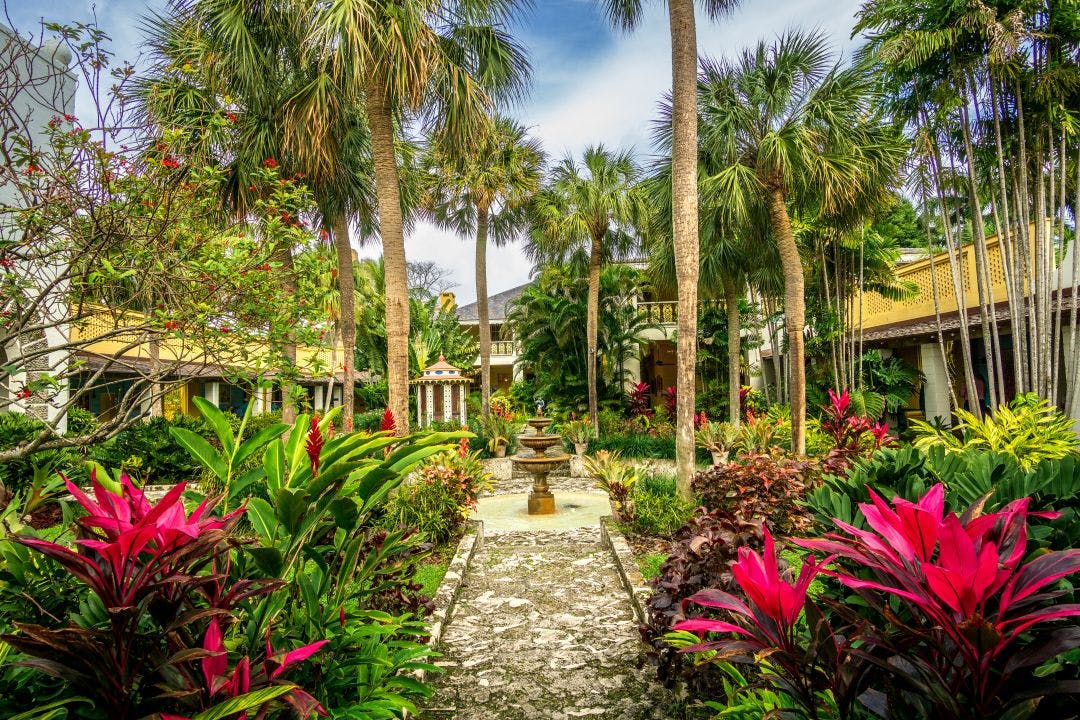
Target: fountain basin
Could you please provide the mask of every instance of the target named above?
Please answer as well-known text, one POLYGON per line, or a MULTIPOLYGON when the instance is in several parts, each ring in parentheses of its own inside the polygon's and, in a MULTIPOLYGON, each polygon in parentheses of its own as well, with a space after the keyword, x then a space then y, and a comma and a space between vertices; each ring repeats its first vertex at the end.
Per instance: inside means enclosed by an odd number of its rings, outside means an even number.
POLYGON ((564 454, 552 455, 525 456, 523 457, 515 456, 511 458, 512 464, 535 476, 547 476, 557 465, 570 461, 571 455, 564 454))
POLYGON ((535 430, 539 434, 543 434, 545 428, 552 423, 552 419, 548 418, 536 417, 527 419, 527 424, 535 430))
POLYGON ((519 444, 532 450, 538 455, 543 455, 548 449, 557 445, 561 442, 561 437, 557 435, 519 435, 517 439, 519 444))

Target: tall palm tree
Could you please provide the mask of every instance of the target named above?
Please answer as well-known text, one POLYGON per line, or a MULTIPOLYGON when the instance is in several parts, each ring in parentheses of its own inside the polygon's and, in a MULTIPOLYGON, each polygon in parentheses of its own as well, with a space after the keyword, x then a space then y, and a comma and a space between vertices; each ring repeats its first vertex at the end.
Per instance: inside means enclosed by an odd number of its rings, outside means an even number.
POLYGON ((864 65, 843 69, 833 63, 826 41, 820 34, 792 32, 770 44, 760 42, 733 62, 705 61, 700 83, 703 151, 716 159, 719 170, 704 181, 727 199, 734 220, 749 221, 764 209, 777 246, 784 277, 784 310, 789 359, 789 396, 792 413, 792 452, 805 453, 806 390, 804 356, 805 303, 803 259, 792 227, 791 210, 810 215, 843 216, 845 212, 888 190, 889 183, 894 182, 906 147, 892 127, 885 123, 876 108, 880 98, 875 81, 864 65))
POLYGON ((302 131, 311 155, 329 163, 334 144, 323 140, 334 135, 333 116, 340 99, 363 104, 370 135, 378 222, 385 265, 386 314, 389 403, 398 433, 408 432, 409 309, 399 160, 395 149, 396 124, 414 118, 426 121, 449 140, 464 144, 476 128, 482 127, 494 101, 517 96, 523 89, 529 66, 522 51, 505 30, 504 23, 517 4, 512 0, 370 0, 361 3, 339 0, 313 4, 294 0, 311 11, 306 27, 307 53, 328 72, 329 86, 311 86, 307 103, 298 104, 295 115, 310 119, 302 131))
POLYGON ((640 170, 629 151, 609 151, 602 144, 585 149, 580 165, 572 156, 565 157, 553 170, 547 184, 534 198, 533 211, 536 230, 529 251, 539 261, 554 257, 564 257, 578 250, 587 250, 589 258, 586 342, 586 361, 589 414, 594 430, 598 431, 597 359, 598 316, 601 266, 606 258, 624 256, 637 244, 638 230, 647 220, 646 197, 639 182, 640 170))
POLYGON ((435 138, 425 161, 426 176, 430 184, 429 210, 434 220, 440 225, 462 234, 475 236, 475 266, 477 303, 479 326, 479 353, 481 365, 482 413, 486 418, 489 411, 491 390, 490 368, 491 336, 488 300, 486 254, 489 240, 500 246, 515 240, 526 226, 524 214, 528 202, 539 189, 544 158, 540 142, 529 136, 523 126, 507 118, 495 118, 488 129, 464 148, 456 148, 439 138, 435 138))
MULTIPOLYGON (((351 244, 349 238, 349 218, 362 223, 371 216, 374 202, 369 136, 361 103, 349 102, 334 90, 326 67, 303 56, 307 41, 302 6, 285 0, 250 6, 241 0, 175 0, 165 15, 154 17, 147 23, 153 65, 138 92, 149 116, 161 126, 180 131, 173 140, 175 152, 220 162, 229 170, 229 185, 223 201, 237 213, 244 214, 259 200, 258 184, 252 182, 253 175, 272 159, 284 176, 300 176, 313 192, 324 225, 336 248, 341 315, 340 331, 345 353, 343 400, 346 424, 352 419, 355 331, 351 244), (319 139, 320 154, 311 153, 311 139, 303 132, 316 112, 322 112, 327 128, 319 139), (334 104, 334 112, 311 107, 315 99, 334 104)), ((283 252, 279 258, 286 270, 283 281, 295 290, 290 256, 283 252)), ((296 413, 285 387, 283 417, 290 420, 296 413)), ((295 364, 295 345, 285 348, 295 364)))
MULTIPOLYGON (((679 304, 678 308, 676 453, 677 481, 680 495, 686 499, 692 498, 691 480, 695 470, 695 449, 694 426, 697 341, 697 297, 699 262, 697 157, 698 139, 698 119, 696 109, 698 60, 694 0, 668 0, 672 63, 672 235, 675 251, 679 304)), ((644 9, 642 0, 601 0, 604 9, 613 25, 632 31, 641 21, 644 9)), ((706 12, 715 19, 730 11, 738 4, 738 0, 701 0, 706 12)))

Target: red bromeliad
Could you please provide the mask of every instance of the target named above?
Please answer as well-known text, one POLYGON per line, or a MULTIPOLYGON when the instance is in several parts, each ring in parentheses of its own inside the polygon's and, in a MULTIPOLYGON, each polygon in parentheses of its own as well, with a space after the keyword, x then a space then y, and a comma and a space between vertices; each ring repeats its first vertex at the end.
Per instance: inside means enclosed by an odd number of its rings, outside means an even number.
POLYGON ((380 424, 379 430, 383 431, 396 432, 396 422, 392 411, 388 406, 384 411, 380 424))
POLYGON ((311 466, 313 478, 317 477, 321 461, 321 453, 326 440, 319 426, 319 417, 316 413, 311 419, 305 447, 311 466))

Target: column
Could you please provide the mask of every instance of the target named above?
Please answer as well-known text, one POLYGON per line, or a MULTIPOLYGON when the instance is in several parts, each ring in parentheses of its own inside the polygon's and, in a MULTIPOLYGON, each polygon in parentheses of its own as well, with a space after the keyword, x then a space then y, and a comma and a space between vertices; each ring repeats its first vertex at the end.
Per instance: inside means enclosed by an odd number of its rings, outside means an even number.
POLYGON ((203 396, 210 404, 216 407, 220 407, 220 383, 216 381, 205 381, 203 384, 203 396))
POLYGON ((313 410, 316 412, 321 412, 324 406, 325 400, 325 387, 321 384, 315 384, 314 389, 313 410))
POLYGON ((466 427, 467 421, 467 414, 466 407, 468 383, 462 381, 459 385, 460 391, 459 410, 460 422, 463 427, 466 427))
POLYGON ((1062 328, 1062 345, 1064 356, 1064 376, 1066 401, 1070 409, 1070 414, 1074 421, 1073 426, 1074 431, 1080 432, 1080 383, 1074 385, 1072 381, 1075 376, 1075 364, 1079 358, 1071 357, 1073 334, 1077 329, 1071 326, 1062 328))
POLYGON ((940 418, 946 426, 951 425, 951 410, 948 380, 948 371, 940 350, 940 346, 935 342, 920 345, 920 365, 925 378, 923 389, 923 410, 926 421, 933 422, 936 418, 940 418))
POLYGON ((417 383, 416 386, 417 390, 416 397, 417 417, 416 421, 417 429, 424 427, 423 416, 423 409, 424 405, 423 398, 424 388, 426 386, 422 383, 417 383))
POLYGON ((434 384, 430 383, 425 384, 426 400, 426 425, 429 426, 434 422, 434 384))
POLYGON ((453 419, 452 408, 452 401, 453 383, 445 382, 443 385, 443 411, 442 415, 444 422, 453 419))
POLYGON ((254 403, 252 410, 252 414, 261 414, 265 412, 266 404, 265 391, 261 388, 256 388, 252 395, 251 402, 254 403))

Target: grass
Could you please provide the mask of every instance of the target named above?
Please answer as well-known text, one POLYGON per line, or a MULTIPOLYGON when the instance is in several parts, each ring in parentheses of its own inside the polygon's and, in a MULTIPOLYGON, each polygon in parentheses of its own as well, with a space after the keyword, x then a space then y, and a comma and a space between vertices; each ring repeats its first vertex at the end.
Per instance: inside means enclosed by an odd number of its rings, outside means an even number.
POLYGON ((433 564, 427 564, 421 565, 417 568, 414 580, 422 586, 422 594, 429 597, 434 597, 444 577, 450 562, 443 560, 438 560, 433 564))
POLYGON ((633 498, 635 509, 635 516, 630 529, 637 534, 656 537, 668 537, 682 526, 692 515, 695 503, 682 501, 677 495, 675 475, 662 474, 644 474, 633 487, 633 498))
POLYGON ((636 560, 643 578, 648 581, 659 575, 661 565, 666 561, 668 556, 663 553, 656 553, 655 552, 636 556, 636 560))

